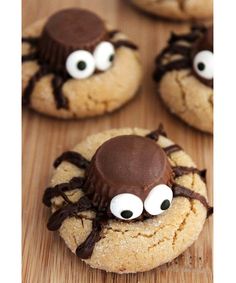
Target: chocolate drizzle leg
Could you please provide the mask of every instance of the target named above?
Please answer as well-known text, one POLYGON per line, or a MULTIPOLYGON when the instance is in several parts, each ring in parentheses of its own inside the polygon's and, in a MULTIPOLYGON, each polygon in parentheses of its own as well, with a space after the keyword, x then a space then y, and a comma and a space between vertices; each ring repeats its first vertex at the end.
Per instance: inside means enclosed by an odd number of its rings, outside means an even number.
MULTIPOLYGON (((101 234, 102 226, 101 220, 97 215, 96 217, 93 221, 92 226, 92 230, 91 232, 83 243, 79 245, 77 249, 76 250, 76 254, 79 258, 83 259, 87 259, 91 257, 94 248, 96 243, 97 242, 101 239, 100 232, 101 234)), ((104 220, 103 221, 104 223, 104 220)))
POLYGON ((178 41, 186 41, 190 43, 192 43, 198 39, 199 35, 199 33, 196 33, 194 30, 194 32, 186 34, 178 34, 172 33, 170 38, 168 42, 169 44, 176 43, 178 41))
POLYGON ((199 174, 203 181, 206 183, 206 180, 207 170, 205 169, 201 170, 199 170, 199 174))
POLYGON ((178 166, 174 166, 173 168, 172 166, 173 173, 174 171, 175 178, 191 173, 195 173, 199 175, 205 183, 206 181, 206 169, 202 170, 198 170, 200 169, 194 167, 178 166))
POLYGON ((30 103, 30 98, 35 86, 36 82, 37 82, 43 77, 49 74, 50 73, 49 69, 45 66, 41 66, 39 70, 32 76, 28 82, 28 83, 23 93, 23 105, 29 105, 30 103))
POLYGON ((165 154, 170 155, 175 152, 179 151, 183 150, 182 149, 179 145, 175 144, 168 146, 162 149, 167 153, 165 154))
POLYGON ((25 55, 22 55, 22 61, 23 63, 29 61, 37 60, 38 56, 38 53, 37 52, 33 52, 25 55))
POLYGON ((52 83, 53 93, 56 104, 57 109, 62 109, 60 108, 68 109, 69 103, 68 104, 68 100, 63 94, 62 89, 63 85, 67 79, 57 75, 56 74, 54 78, 53 76, 52 83))
MULTIPOLYGON (((54 71, 54 75, 55 75, 52 79, 52 83, 53 93, 56 104, 57 109, 62 109, 60 108, 68 109, 68 100, 63 94, 62 89, 63 85, 68 79, 69 78, 56 74, 54 71)), ((25 62, 37 60, 40 65, 39 54, 38 50, 31 53, 22 56, 22 60, 23 64, 25 62)), ((39 38, 33 37, 23 37, 22 40, 23 43, 27 43, 36 48, 37 48, 39 42, 39 38)), ((28 93, 23 96, 23 104, 27 105, 30 104, 30 96, 33 90, 34 86, 31 82, 28 88, 27 92, 28 93)), ((48 70, 46 74, 50 73, 49 70, 50 68, 45 65, 45 66, 40 68, 43 69, 48 70)), ((33 81, 35 77, 33 75, 31 78, 32 82, 33 81)), ((37 83, 36 82, 35 80, 33 84, 37 83)))
MULTIPOLYGON (((22 61, 23 63, 29 61, 37 60, 38 58, 38 51, 34 51, 28 54, 22 55, 22 61)), ((23 37, 22 40, 23 43, 27 43, 31 45, 32 47, 36 47, 38 43, 39 39, 38 37, 23 37)))
POLYGON ((158 65, 155 71, 153 76, 154 80, 159 81, 160 81, 163 76, 168 72, 175 70, 179 70, 184 69, 191 67, 191 60, 186 58, 182 58, 174 61, 172 61, 163 65, 158 65))
POLYGON ((146 135, 146 137, 151 139, 155 141, 158 141, 160 135, 167 137, 167 135, 162 124, 160 124, 158 128, 159 129, 157 129, 154 131, 153 131, 146 135))
POLYGON ((112 30, 108 32, 109 39, 110 38, 112 38, 121 31, 118 30, 112 30))
POLYGON ((137 45, 136 45, 133 43, 127 40, 119 40, 114 42, 113 43, 113 44, 116 49, 122 47, 126 47, 131 49, 136 50, 138 49, 137 45))
POLYGON ((153 75, 154 80, 159 81, 160 81, 163 76, 168 72, 175 70, 178 70, 190 68, 192 64, 191 61, 191 53, 192 47, 181 44, 179 41, 186 41, 190 43, 194 42, 199 37, 199 33, 193 32, 191 33, 182 35, 178 35, 174 33, 173 32, 168 42, 168 46, 157 56, 155 61, 156 63, 156 68, 153 75), (167 63, 163 63, 163 58, 164 60, 166 55, 175 55, 173 54, 178 54, 183 56, 182 58, 171 61, 167 63))
POLYGON ((207 210, 207 217, 211 215, 213 212, 213 207, 209 206, 209 205, 205 197, 200 194, 189 189, 183 186, 177 184, 173 184, 172 188, 174 197, 182 196, 191 199, 195 199, 199 201, 204 205, 207 210))
POLYGON ((80 198, 78 202, 74 203, 70 203, 55 211, 51 216, 47 224, 47 228, 51 231, 53 231, 58 230, 61 226, 64 220, 69 217, 78 217, 78 215, 77 214, 81 212, 86 211, 92 208, 92 204, 90 200, 89 200, 87 196, 84 196, 80 198))
MULTIPOLYGON (((159 82, 166 73, 175 70, 189 69, 194 71, 193 64, 193 56, 194 50, 201 51, 198 47, 198 43, 202 41, 204 42, 207 40, 203 37, 208 33, 208 28, 201 26, 193 26, 190 33, 177 35, 179 34, 172 33, 170 38, 168 41, 168 46, 157 56, 155 61, 156 65, 156 68, 153 75, 153 79, 158 82, 159 82), (180 58, 175 59, 170 56, 178 54, 180 58)), ((205 84, 212 87, 214 81, 210 80, 203 80, 194 72, 192 73, 205 84)), ((209 48, 204 48, 207 50, 209 48)))
POLYGON ((72 151, 69 151, 65 152, 56 159, 53 164, 55 168, 59 166, 61 163, 61 162, 65 161, 69 162, 78 167, 82 169, 86 169, 89 165, 91 163, 80 154, 80 153, 72 151))
POLYGON ((163 58, 162 57, 166 54, 179 54, 185 56, 186 56, 190 55, 191 51, 191 49, 190 47, 178 44, 176 44, 172 46, 167 46, 161 53, 161 57, 160 55, 157 57, 155 61, 157 64, 161 63, 163 58))
POLYGON ((27 43, 33 46, 36 46, 38 44, 39 38, 37 37, 22 37, 22 41, 23 43, 27 43))
POLYGON ((67 202, 69 202, 67 197, 65 194, 65 192, 80 188, 83 188, 84 180, 84 178, 82 177, 74 177, 67 183, 63 183, 56 185, 57 186, 47 188, 44 193, 43 198, 43 202, 46 206, 50 207, 51 205, 51 199, 58 196, 62 196, 67 202))

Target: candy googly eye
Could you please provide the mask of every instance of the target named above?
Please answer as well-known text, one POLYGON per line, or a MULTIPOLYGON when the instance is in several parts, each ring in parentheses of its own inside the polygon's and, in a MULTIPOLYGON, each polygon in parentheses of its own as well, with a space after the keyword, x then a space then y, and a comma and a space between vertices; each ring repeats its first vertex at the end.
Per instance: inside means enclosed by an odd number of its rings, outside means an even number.
POLYGON ((195 71, 198 75, 204 79, 211 80, 213 79, 213 54, 212 52, 208 50, 203 50, 205 51, 201 51, 196 54, 193 61, 193 66, 195 71))
POLYGON ((164 184, 160 184, 162 185, 158 185, 151 190, 144 202, 144 207, 147 212, 151 215, 158 215, 162 213, 170 207, 173 197, 173 193, 171 188, 164 184))
POLYGON ((105 41, 98 44, 93 54, 94 56, 96 66, 98 70, 103 71, 104 71, 110 68, 113 62, 115 54, 115 49, 113 45, 109 42, 105 41))
POLYGON ((75 79, 83 79, 87 78, 93 74, 95 70, 95 61, 93 56, 90 52, 83 50, 79 50, 71 53, 68 57, 66 61, 66 69, 70 76, 75 79))
POLYGON ((141 199, 137 196, 133 194, 128 193, 124 193, 122 194, 117 195, 111 200, 110 205, 110 209, 113 215, 118 218, 124 220, 130 220, 138 217, 142 214, 143 210, 143 203, 141 199))

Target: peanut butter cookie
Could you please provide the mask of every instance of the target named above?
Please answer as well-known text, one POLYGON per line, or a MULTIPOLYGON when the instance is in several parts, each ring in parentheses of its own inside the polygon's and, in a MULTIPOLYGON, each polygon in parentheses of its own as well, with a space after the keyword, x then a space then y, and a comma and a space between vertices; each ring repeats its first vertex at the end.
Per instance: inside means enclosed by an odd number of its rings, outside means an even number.
POLYGON ((90 136, 80 143, 71 151, 65 152, 54 161, 55 170, 49 187, 45 191, 43 199, 44 204, 51 208, 52 212, 47 225, 49 230, 59 230, 61 236, 70 250, 92 267, 118 273, 133 273, 152 269, 164 263, 171 261, 187 249, 198 238, 206 219, 212 212, 212 208, 208 205, 205 178, 205 171, 199 171, 190 157, 177 145, 167 138, 163 128, 159 127, 155 132, 137 128, 131 129, 127 128, 110 130, 90 136))

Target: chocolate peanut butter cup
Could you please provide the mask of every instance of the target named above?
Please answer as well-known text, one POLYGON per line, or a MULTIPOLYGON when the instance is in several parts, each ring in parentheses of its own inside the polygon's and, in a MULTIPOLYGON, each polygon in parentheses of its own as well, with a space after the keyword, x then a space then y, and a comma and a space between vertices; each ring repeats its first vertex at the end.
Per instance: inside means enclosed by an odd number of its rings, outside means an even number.
POLYGON ((92 204, 99 207, 106 207, 108 202, 116 195, 123 193, 130 193, 140 197, 141 200, 145 200, 148 194, 153 187, 159 184, 171 184, 173 174, 166 155, 162 149, 153 141, 147 138, 133 135, 121 136, 110 139, 100 146, 93 157, 90 165, 86 172, 86 178, 85 189, 86 193, 93 195, 92 204))
POLYGON ((65 62, 69 54, 76 50, 83 50, 92 51, 99 42, 107 38, 108 34, 103 21, 95 14, 87 10, 73 8, 60 11, 50 17, 46 23, 39 42, 39 57, 41 61, 48 64, 53 70, 62 71, 65 69, 65 62))

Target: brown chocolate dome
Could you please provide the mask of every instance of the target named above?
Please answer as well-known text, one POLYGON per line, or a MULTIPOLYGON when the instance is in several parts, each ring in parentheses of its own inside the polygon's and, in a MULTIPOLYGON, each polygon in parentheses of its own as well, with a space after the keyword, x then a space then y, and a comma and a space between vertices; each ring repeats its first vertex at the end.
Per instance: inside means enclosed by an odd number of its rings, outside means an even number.
POLYGON ((101 208, 105 208, 110 200, 116 195, 122 193, 132 193, 144 200, 152 188, 159 184, 170 184, 172 179, 172 170, 165 153, 154 141, 144 137, 132 135, 125 136, 118 136, 107 141, 98 148, 91 162, 90 166, 86 172, 87 180, 85 186, 86 193, 93 195, 93 204, 101 208))
POLYGON ((65 67, 65 62, 69 54, 76 50, 85 50, 92 51, 98 43, 107 38, 107 32, 103 21, 95 14, 87 10, 75 8, 60 11, 51 16, 46 23, 41 36, 39 44, 39 56, 42 63, 49 64, 54 71, 64 71, 65 67))

